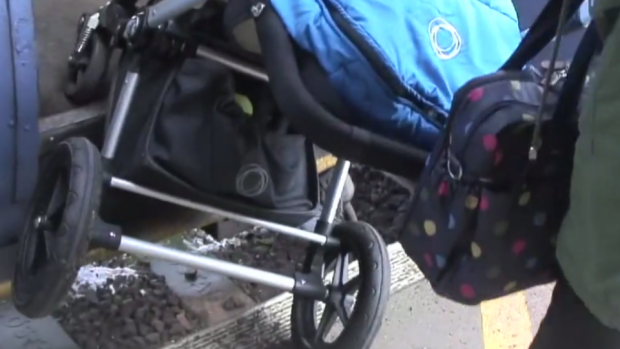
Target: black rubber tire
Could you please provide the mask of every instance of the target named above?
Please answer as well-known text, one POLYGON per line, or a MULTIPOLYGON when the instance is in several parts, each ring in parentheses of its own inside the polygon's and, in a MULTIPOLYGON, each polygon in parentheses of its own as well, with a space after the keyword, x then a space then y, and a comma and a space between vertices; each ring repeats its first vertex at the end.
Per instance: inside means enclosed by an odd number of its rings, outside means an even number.
POLYGON ((95 31, 90 38, 91 52, 90 61, 87 67, 82 71, 81 76, 73 76, 68 66, 67 78, 64 90, 64 94, 69 101, 76 105, 82 106, 96 101, 104 97, 107 92, 107 74, 109 62, 111 55, 109 46, 104 41, 95 31))
POLYGON ((90 238, 94 233, 98 219, 98 213, 103 183, 103 174, 100 154, 96 147, 85 138, 72 138, 59 144, 51 154, 39 180, 28 212, 26 225, 20 237, 18 256, 13 279, 13 303, 18 311, 29 318, 39 318, 48 316, 61 304, 73 285, 79 269, 85 260, 88 251, 90 238), (41 268, 32 271, 29 266, 34 257, 36 248, 34 239, 36 233, 35 220, 48 205, 57 183, 61 176, 65 176, 67 188, 64 206, 57 230, 53 232, 53 245, 46 246, 54 256, 50 259, 46 259, 41 268))
POLYGON ((384 240, 374 228, 365 222, 345 222, 334 226, 332 234, 340 240, 344 250, 351 253, 358 262, 360 268, 361 285, 359 289, 355 307, 348 324, 334 342, 329 343, 322 341, 318 343, 312 343, 308 338, 314 338, 316 333, 315 314, 315 300, 294 295, 291 313, 291 322, 292 340, 296 348, 311 349, 369 349, 378 333, 381 326, 389 298, 391 282, 391 270, 388 252, 384 240))

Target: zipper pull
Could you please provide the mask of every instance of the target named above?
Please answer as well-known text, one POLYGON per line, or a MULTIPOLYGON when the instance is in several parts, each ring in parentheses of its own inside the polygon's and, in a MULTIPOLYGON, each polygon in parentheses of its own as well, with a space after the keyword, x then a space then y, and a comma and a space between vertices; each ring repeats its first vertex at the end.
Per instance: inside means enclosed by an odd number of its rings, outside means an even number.
POLYGON ((538 150, 532 145, 529 150, 528 157, 529 160, 531 161, 535 161, 537 160, 538 150))
POLYGON ((265 7, 265 4, 261 2, 257 2, 251 7, 251 11, 252 15, 254 18, 258 18, 262 13, 265 7))
POLYGON ((536 130, 528 153, 528 157, 531 162, 536 161, 538 156, 538 152, 542 145, 542 140, 540 137, 540 128, 537 133, 536 130))

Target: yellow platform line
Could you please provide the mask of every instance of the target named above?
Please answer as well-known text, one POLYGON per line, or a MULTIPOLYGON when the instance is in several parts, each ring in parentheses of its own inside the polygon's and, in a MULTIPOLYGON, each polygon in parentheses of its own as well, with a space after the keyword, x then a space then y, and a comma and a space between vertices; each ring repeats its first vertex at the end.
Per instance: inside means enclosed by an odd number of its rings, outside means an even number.
POLYGON ((532 340, 532 334, 531 330, 532 326, 530 316, 526 302, 526 297, 524 291, 495 300, 481 303, 482 324, 484 345, 484 349, 527 349, 532 340))
POLYGON ((0 300, 5 299, 7 299, 11 297, 11 283, 10 281, 6 281, 4 282, 0 282, 0 300))

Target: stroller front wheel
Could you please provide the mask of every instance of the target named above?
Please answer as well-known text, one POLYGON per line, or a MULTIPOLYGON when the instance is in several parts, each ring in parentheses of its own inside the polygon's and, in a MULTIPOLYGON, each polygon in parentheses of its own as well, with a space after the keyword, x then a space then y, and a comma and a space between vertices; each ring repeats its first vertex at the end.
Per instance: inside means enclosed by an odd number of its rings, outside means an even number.
POLYGON ((49 315, 59 306, 71 289, 84 258, 88 251, 90 238, 96 228, 103 180, 101 159, 97 148, 85 138, 73 138, 59 144, 53 151, 50 158, 44 167, 35 191, 26 219, 26 225, 20 237, 18 257, 13 278, 13 301, 17 311, 30 318, 41 318, 49 315))
POLYGON ((315 300, 296 295, 293 299, 291 325, 292 339, 296 347, 308 349, 369 349, 381 325, 388 301, 391 281, 389 257, 385 243, 377 231, 365 222, 346 222, 334 226, 332 234, 341 241, 340 249, 326 264, 333 275, 332 281, 328 287, 329 294, 322 307, 322 314, 320 304, 315 300), (348 279, 348 261, 357 261, 359 272, 355 277, 348 279), (333 331, 339 320, 341 331, 336 336, 333 331))

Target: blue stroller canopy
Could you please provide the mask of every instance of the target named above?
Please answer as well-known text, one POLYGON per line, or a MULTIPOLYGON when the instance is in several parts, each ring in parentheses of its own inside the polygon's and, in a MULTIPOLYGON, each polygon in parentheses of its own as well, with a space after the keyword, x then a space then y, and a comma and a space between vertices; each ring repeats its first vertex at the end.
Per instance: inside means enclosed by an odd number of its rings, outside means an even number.
MULTIPOLYGON (((454 92, 469 80, 498 70, 520 43, 522 32, 526 30, 540 12, 545 3, 525 0, 369 0, 361 2, 352 0, 271 0, 274 7, 282 19, 288 31, 297 44, 314 55, 328 74, 330 81, 346 103, 354 109, 360 126, 426 150, 432 147, 449 110, 454 92)), ((563 46, 560 59, 570 59, 582 34, 582 30, 568 36, 563 46)), ((544 51, 534 63, 539 63, 549 55, 544 51)))

